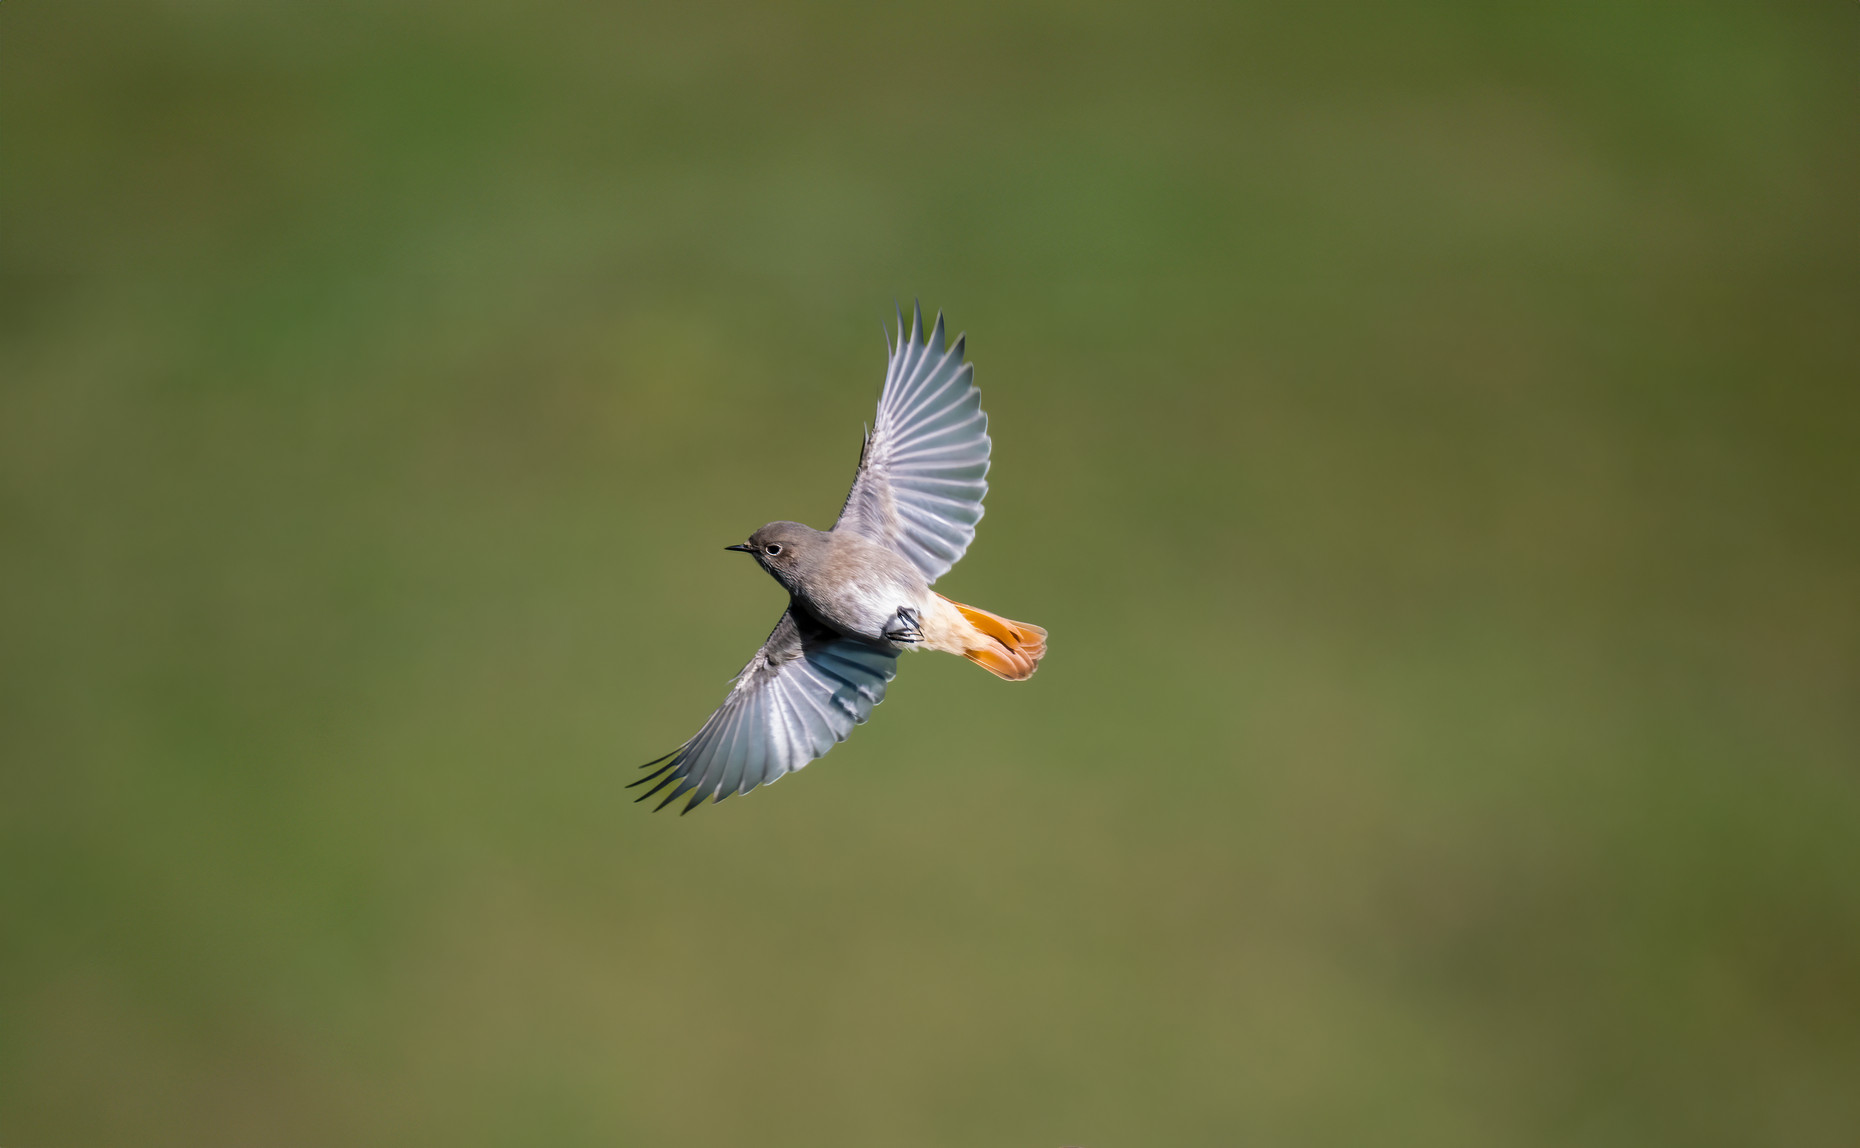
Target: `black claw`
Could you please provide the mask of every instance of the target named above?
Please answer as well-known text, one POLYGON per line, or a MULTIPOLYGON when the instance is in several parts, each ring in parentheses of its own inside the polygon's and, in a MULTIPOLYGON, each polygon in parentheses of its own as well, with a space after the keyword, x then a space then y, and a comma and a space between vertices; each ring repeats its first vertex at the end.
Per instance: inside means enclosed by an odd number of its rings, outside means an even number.
POLYGON ((899 607, 891 624, 883 632, 883 637, 894 642, 905 643, 915 643, 922 640, 921 622, 917 611, 910 607, 899 607))

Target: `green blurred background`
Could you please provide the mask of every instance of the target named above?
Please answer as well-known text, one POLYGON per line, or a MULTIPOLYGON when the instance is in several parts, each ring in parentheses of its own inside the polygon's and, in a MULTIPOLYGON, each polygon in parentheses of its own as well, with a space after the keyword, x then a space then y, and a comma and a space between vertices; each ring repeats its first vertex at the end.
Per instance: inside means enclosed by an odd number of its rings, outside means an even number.
POLYGON ((1860 1126, 1860 400, 1860 10, 1850 3, 678 5, 194 2, 10 3, 0 23, 0 1144, 87 1145, 1208 1146, 1852 1145, 1860 1126), (796 779, 682 819, 628 804, 634 767, 692 733, 782 609, 779 589, 722 547, 768 519, 832 520, 878 389, 892 300, 919 297, 968 333, 996 440, 990 515, 946 592, 1052 630, 1041 676, 1012 688, 953 658, 909 658, 879 718, 796 779))

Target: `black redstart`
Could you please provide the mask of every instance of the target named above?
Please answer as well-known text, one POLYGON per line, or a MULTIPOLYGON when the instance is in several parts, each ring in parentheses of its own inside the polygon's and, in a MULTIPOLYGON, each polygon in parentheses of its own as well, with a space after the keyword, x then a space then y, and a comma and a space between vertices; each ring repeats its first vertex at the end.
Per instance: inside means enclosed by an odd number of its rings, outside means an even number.
POLYGON ((1032 676, 1045 652, 1046 630, 952 601, 929 588, 964 555, 982 515, 991 443, 961 336, 947 351, 942 315, 925 338, 920 307, 906 336, 901 314, 873 429, 867 434, 851 491, 835 527, 824 532, 796 522, 774 521, 728 549, 748 553, 790 594, 790 606, 756 655, 737 676, 725 701, 690 741, 644 767, 653 771, 632 785, 659 780, 640 800, 676 783, 659 807, 691 792, 685 813, 708 797, 720 801, 796 771, 846 738, 882 699, 902 650, 922 648, 959 654, 1002 678, 1018 682, 1032 676))

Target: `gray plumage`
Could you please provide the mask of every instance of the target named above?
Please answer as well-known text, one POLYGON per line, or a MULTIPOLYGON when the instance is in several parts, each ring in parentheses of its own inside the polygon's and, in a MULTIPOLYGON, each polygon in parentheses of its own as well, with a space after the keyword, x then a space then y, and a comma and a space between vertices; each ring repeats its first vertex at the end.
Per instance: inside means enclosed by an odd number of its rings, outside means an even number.
POLYGON ((943 319, 940 313, 928 341, 918 341, 922 313, 916 311, 911 334, 892 355, 874 429, 866 441, 856 478, 836 526, 886 545, 906 556, 932 584, 959 560, 973 540, 983 509, 991 444, 971 364, 963 363, 964 336, 945 352, 943 319))
POLYGON ((657 781, 640 800, 672 787, 657 809, 688 793, 687 812, 708 798, 719 801, 798 770, 842 740, 882 701, 900 652, 922 640, 921 622, 942 600, 928 588, 966 552, 982 514, 991 443, 962 338, 946 350, 942 315, 926 337, 919 308, 906 335, 901 314, 874 425, 866 437, 852 489, 832 531, 820 531, 792 521, 771 523, 735 549, 749 552, 791 595, 790 606, 758 652, 738 674, 724 702, 689 742, 645 767, 652 771, 634 785, 657 781))

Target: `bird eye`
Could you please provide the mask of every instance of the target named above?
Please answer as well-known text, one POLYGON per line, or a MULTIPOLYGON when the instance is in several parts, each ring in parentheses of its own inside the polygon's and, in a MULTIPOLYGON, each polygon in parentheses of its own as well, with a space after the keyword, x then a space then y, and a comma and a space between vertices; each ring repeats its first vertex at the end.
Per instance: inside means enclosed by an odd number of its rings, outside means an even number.
POLYGON ((782 552, 782 548, 781 544, 771 543, 765 546, 765 553, 770 556, 777 556, 782 552))

